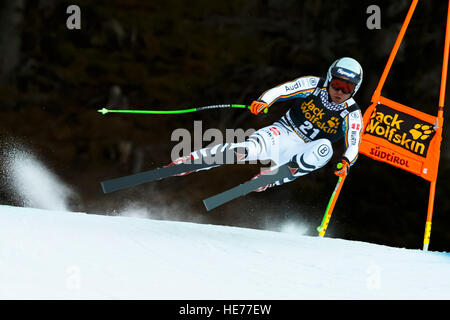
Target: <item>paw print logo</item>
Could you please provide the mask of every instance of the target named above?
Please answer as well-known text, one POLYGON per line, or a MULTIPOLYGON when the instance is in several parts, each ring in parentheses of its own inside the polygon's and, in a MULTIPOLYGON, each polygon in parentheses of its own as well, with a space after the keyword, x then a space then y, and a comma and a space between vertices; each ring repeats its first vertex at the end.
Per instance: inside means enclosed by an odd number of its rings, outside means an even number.
POLYGON ((330 128, 334 128, 338 126, 339 124, 339 118, 333 117, 331 117, 331 119, 327 121, 327 123, 330 128))
POLYGON ((420 140, 424 140, 428 139, 433 132, 434 132, 433 127, 432 125, 415 124, 413 129, 409 130, 414 140, 416 140, 420 138, 420 140))

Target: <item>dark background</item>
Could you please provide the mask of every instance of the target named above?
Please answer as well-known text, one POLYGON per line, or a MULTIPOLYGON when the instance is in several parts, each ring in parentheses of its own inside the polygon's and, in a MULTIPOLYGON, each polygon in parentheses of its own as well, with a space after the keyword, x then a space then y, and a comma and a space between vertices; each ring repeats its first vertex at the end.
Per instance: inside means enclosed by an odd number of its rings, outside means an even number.
MULTIPOLYGON (((171 134, 177 127, 193 131, 194 120, 202 120, 203 130, 218 128, 224 132, 226 128, 258 129, 275 121, 289 109, 289 101, 275 104, 268 115, 256 116, 242 110, 214 110, 176 116, 99 114, 97 110, 106 105, 164 110, 225 103, 249 104, 267 89, 305 75, 325 76, 329 65, 340 56, 351 56, 358 60, 364 68, 364 83, 355 97, 364 113, 368 105, 410 4, 409 0, 383 1, 290 0, 278 1, 231 0, 155 1, 120 0, 110 1, 87 1, 15 0, 0 4, 0 130, 3 154, 7 145, 15 144, 26 147, 76 190, 78 197, 72 201, 73 210, 95 213, 118 214, 121 208, 133 204, 147 208, 155 218, 273 229, 287 221, 299 221, 310 226, 308 234, 315 235, 336 182, 331 165, 291 183, 260 193, 253 193, 208 213, 203 207, 203 199, 250 179, 260 168, 256 165, 226 166, 180 178, 173 178, 106 195, 101 192, 100 181, 151 169, 169 163, 171 148, 179 142, 171 142, 171 134), (371 3, 381 7, 381 30, 369 30, 365 24, 369 16, 365 11, 371 3), (81 8, 81 30, 68 30, 66 8, 75 3, 81 8)), ((427 211, 429 183, 411 174, 360 155, 345 184, 327 232, 329 236, 409 248, 421 248, 427 211)), ((386 97, 434 115, 437 111, 447 8, 444 0, 420 1, 382 93, 386 97)), ((447 251, 450 241, 450 202, 448 198, 450 173, 447 136, 445 132, 437 189, 430 250, 447 251)), ((3 204, 20 205, 20 201, 3 187, 0 196, 3 204)), ((336 146, 336 157, 343 153, 343 144, 336 146)))

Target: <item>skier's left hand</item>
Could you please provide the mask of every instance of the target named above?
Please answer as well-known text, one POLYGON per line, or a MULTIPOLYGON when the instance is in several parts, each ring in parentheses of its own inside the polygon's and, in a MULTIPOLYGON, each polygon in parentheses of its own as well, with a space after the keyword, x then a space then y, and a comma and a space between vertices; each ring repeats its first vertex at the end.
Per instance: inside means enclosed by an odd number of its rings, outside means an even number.
POLYGON ((344 178, 345 177, 346 177, 349 172, 350 168, 350 165, 347 159, 343 158, 336 166, 334 172, 336 176, 344 178))

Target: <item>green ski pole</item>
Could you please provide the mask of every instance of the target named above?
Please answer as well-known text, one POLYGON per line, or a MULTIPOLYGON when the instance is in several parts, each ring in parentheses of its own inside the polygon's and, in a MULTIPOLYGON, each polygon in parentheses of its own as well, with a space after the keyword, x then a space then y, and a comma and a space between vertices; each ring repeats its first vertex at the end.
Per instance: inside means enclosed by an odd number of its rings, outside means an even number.
MULTIPOLYGON (((219 105, 213 105, 201 107, 192 108, 179 110, 132 110, 110 109, 104 108, 97 110, 104 115, 108 113, 117 113, 138 114, 162 114, 167 115, 176 114, 180 114, 196 112, 211 109, 237 108, 248 109, 251 107, 249 106, 238 104, 223 104, 219 105)), ((268 112, 267 107, 264 111, 264 114, 268 112)))

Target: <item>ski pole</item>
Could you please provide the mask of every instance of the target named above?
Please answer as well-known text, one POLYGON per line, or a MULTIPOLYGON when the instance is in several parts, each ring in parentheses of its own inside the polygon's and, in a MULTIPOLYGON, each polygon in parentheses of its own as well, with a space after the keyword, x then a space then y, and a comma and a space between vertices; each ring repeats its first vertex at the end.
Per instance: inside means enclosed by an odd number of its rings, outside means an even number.
MULTIPOLYGON (((97 111, 104 115, 108 113, 122 113, 143 114, 163 114, 167 115, 172 114, 180 114, 196 112, 205 110, 210 109, 236 108, 248 109, 251 107, 246 105, 236 104, 223 104, 219 105, 213 105, 193 108, 178 110, 129 110, 111 109, 103 108, 97 111)), ((267 107, 264 111, 264 114, 268 112, 267 107)))
POLYGON ((345 180, 345 176, 343 177, 339 177, 338 181, 334 190, 331 197, 327 207, 321 224, 317 229, 318 232, 320 237, 324 237, 327 228, 331 218, 332 213, 343 184, 345 180))

